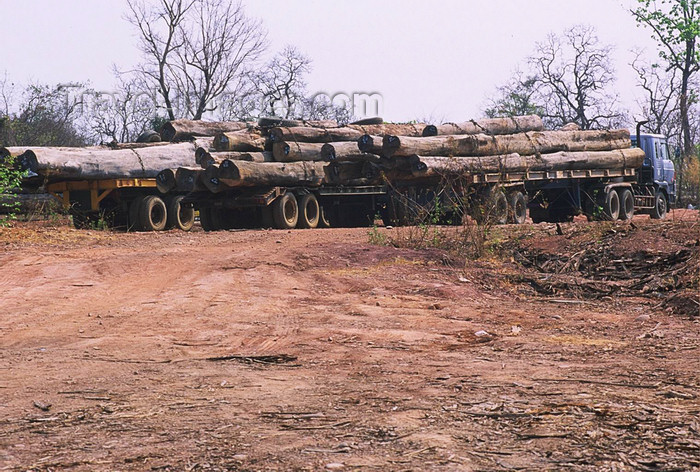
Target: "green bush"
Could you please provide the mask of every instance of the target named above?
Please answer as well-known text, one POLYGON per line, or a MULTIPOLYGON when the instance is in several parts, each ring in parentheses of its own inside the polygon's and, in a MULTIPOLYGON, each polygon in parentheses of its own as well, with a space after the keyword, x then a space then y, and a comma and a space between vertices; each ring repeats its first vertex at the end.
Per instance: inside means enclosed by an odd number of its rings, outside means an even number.
POLYGON ((0 226, 7 226, 10 222, 16 218, 16 213, 19 207, 19 203, 15 199, 16 191, 21 185, 22 175, 22 171, 15 168, 15 158, 11 156, 0 156, 0 205, 2 212, 0 215, 0 226))

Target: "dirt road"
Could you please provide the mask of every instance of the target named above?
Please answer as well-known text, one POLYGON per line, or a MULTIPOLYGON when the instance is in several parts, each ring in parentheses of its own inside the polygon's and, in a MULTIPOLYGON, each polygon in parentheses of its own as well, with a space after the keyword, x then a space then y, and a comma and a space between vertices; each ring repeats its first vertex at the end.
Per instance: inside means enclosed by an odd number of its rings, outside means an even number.
MULTIPOLYGON (((654 470, 700 470, 700 318, 672 313, 652 298, 544 296, 506 276, 514 267, 509 258, 494 257, 462 265, 441 251, 401 249, 368 244, 368 230, 265 231, 126 234, 22 227, 0 231, 0 470, 175 470, 654 470)), ((644 229, 644 238, 662 237, 650 221, 644 229)), ((687 233, 676 242, 682 246, 698 230, 686 223, 687 233)), ((572 241, 545 227, 547 237, 572 241)))

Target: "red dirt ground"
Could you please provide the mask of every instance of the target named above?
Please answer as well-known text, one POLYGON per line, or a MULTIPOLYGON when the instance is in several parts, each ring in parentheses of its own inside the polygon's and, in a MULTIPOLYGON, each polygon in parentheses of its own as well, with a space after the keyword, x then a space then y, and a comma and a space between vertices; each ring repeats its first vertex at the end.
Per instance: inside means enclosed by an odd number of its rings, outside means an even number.
MULTIPOLYGON (((588 297, 563 292, 544 295, 512 275, 532 271, 513 262, 514 251, 570 255, 601 240, 615 242, 615 257, 626 257, 641 249, 670 252, 687 249, 695 255, 686 263, 697 266, 698 214, 663 222, 635 219, 636 229, 603 223, 562 225, 562 236, 552 224, 500 229, 500 237, 510 238, 496 255, 463 265, 441 250, 419 250, 370 245, 367 229, 126 234, 24 225, 0 231, 0 471, 231 470, 611 470, 684 471, 700 469, 700 318, 692 312, 677 313, 664 305, 669 292, 588 297)), ((684 292, 698 292, 692 273, 684 292)), ((376 229, 390 238, 400 230, 376 229)))

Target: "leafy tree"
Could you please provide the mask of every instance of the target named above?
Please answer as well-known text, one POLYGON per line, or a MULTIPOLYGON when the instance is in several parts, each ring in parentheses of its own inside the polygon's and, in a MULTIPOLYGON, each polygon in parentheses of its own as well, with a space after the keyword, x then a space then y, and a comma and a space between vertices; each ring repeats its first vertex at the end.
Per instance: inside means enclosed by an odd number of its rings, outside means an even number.
POLYGON ((693 144, 691 128, 690 110, 693 100, 697 100, 697 90, 690 90, 693 77, 700 69, 700 0, 638 0, 641 6, 631 11, 639 23, 651 29, 654 37, 659 43, 659 56, 665 61, 668 70, 677 70, 680 76, 679 112, 684 155, 688 156, 693 153, 693 144))
POLYGON ((4 211, 0 215, 0 227, 6 226, 15 218, 15 214, 18 208, 18 204, 14 199, 16 190, 21 186, 22 173, 14 165, 14 158, 8 154, 4 154, 0 148, 0 206, 2 206, 4 211))
POLYGON ((81 146, 86 144, 86 139, 79 125, 79 118, 82 111, 82 97, 79 93, 76 98, 75 92, 83 87, 81 84, 60 84, 53 87, 46 85, 31 85, 26 88, 20 99, 17 111, 13 112, 14 104, 7 104, 8 113, 0 124, 0 141, 7 146, 25 145, 30 146, 81 146))
POLYGON ((545 113, 542 107, 535 103, 537 92, 537 84, 538 80, 536 76, 525 76, 520 72, 516 72, 516 74, 510 82, 502 86, 497 88, 497 98, 490 100, 488 106, 484 111, 485 115, 491 118, 499 117, 520 116, 534 114, 541 115, 545 113))

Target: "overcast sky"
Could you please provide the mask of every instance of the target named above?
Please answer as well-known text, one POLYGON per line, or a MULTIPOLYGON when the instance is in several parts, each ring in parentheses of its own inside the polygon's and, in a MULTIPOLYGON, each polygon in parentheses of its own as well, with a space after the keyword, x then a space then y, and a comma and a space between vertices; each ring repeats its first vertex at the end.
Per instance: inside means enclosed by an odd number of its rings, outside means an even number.
MULTIPOLYGON (((296 46, 313 60, 313 70, 308 79, 310 92, 343 93, 377 92, 383 96, 383 115, 386 120, 403 121, 430 117, 437 120, 458 121, 478 117, 487 99, 533 51, 534 45, 550 32, 559 32, 576 24, 594 25, 601 41, 615 45, 613 60, 618 72, 617 87, 625 105, 634 111, 635 79, 629 65, 634 47, 645 47, 650 58, 656 58, 655 45, 646 29, 637 26, 629 11, 637 2, 633 0, 382 0, 264 0, 245 0, 247 14, 261 19, 268 32, 271 54, 288 44, 296 46)), ((125 0, 0 0, 0 16, 3 26, 0 47, 0 73, 5 69, 13 81, 23 84, 33 81, 52 83, 89 80, 95 88, 109 90, 114 82, 112 67, 128 68, 139 61, 134 30, 123 18, 125 10, 125 0)))

